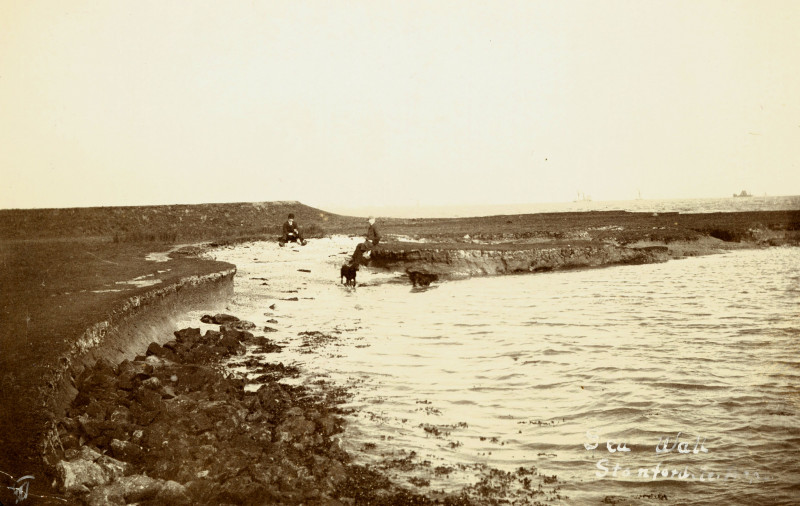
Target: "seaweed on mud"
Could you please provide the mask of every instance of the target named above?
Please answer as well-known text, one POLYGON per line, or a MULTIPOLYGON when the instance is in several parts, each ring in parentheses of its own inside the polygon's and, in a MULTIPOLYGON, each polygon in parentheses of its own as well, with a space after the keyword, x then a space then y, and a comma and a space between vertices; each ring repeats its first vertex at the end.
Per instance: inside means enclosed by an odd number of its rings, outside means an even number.
MULTIPOLYGON (((385 458, 379 465, 380 469, 388 470, 390 469, 408 472, 417 470, 421 468, 431 468, 431 462, 426 460, 422 461, 417 461, 417 454, 415 451, 411 451, 406 456, 398 458, 385 458)), ((405 453, 405 450, 400 450, 401 453, 405 453)))
POLYGON ((346 480, 337 491, 338 496, 344 498, 352 504, 367 504, 377 506, 406 505, 421 505, 442 504, 454 506, 471 505, 470 501, 460 497, 448 497, 441 501, 435 501, 425 496, 401 489, 391 487, 391 482, 382 474, 372 470, 365 466, 351 466, 352 471, 346 480))
POLYGON ((338 340, 337 338, 329 334, 326 334, 319 331, 304 331, 297 334, 302 338, 302 343, 299 348, 306 348, 300 351, 302 353, 313 353, 314 349, 338 340))
POLYGON ((256 350, 262 354, 279 353, 282 351, 283 347, 269 340, 264 340, 266 341, 261 342, 256 345, 256 350))
POLYGON ((250 373, 258 375, 253 381, 260 383, 271 379, 292 378, 300 377, 300 370, 294 366, 286 366, 281 362, 276 364, 272 363, 264 364, 260 364, 255 369, 250 371, 250 373))
POLYGON ((555 419, 547 421, 538 420, 518 421, 517 424, 525 424, 543 426, 548 426, 560 424, 565 422, 564 417, 560 420, 555 419))
MULTIPOLYGON (((354 394, 344 387, 338 387, 332 386, 327 388, 323 392, 323 401, 328 405, 337 407, 343 404, 345 404, 351 400, 354 394)), ((342 410, 339 412, 346 413, 344 412, 350 413, 355 410, 342 410)))
POLYGON ((663 493, 651 493, 647 494, 642 494, 636 497, 646 499, 655 499, 663 501, 665 501, 669 500, 667 495, 663 493))
POLYGON ((442 414, 441 410, 430 406, 427 406, 423 408, 417 408, 416 411, 424 411, 426 415, 427 414, 430 415, 441 416, 442 414))
POLYGON ((449 435, 450 433, 435 425, 427 424, 420 424, 419 427, 423 429, 426 433, 435 437, 444 437, 449 435))
POLYGON ((438 466, 433 469, 435 475, 440 476, 446 476, 453 472, 454 472, 455 469, 451 467, 447 466, 438 466))
MULTIPOLYGON (((538 474, 534 467, 528 469, 521 467, 512 473, 492 468, 486 468, 481 478, 476 484, 466 487, 463 492, 467 497, 481 504, 491 505, 504 504, 528 504, 537 505, 569 498, 560 495, 558 486, 546 490, 540 481, 538 488, 533 488, 533 480, 538 474)), ((550 484, 555 483, 554 477, 543 477, 544 484, 550 484)))

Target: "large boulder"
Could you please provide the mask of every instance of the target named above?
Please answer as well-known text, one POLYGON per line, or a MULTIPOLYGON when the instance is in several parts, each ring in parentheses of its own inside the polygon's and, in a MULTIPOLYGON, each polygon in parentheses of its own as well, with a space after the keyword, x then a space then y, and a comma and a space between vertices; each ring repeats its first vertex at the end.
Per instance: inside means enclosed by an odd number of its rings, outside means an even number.
POLYGON ((178 343, 193 343, 200 339, 201 335, 201 332, 199 328, 187 328, 180 330, 173 333, 178 343))
POLYGON ((135 475, 120 478, 107 485, 95 488, 86 499, 87 504, 91 506, 118 505, 132 504, 146 502, 163 505, 180 505, 189 504, 190 500, 186 493, 186 488, 174 481, 167 481, 151 478, 145 475, 135 475))
POLYGON ((168 480, 164 482, 156 496, 155 503, 167 506, 180 506, 192 503, 187 493, 186 487, 175 481, 168 480))
POLYGON ((61 490, 68 494, 75 494, 88 493, 91 488, 108 483, 109 479, 108 475, 101 466, 90 460, 77 459, 73 461, 62 461, 57 464, 56 469, 61 486, 61 490))
POLYGON ((128 391, 134 390, 141 382, 151 377, 154 371, 153 366, 144 362, 132 362, 125 360, 119 365, 119 374, 117 384, 118 388, 128 391))
POLYGON ((148 347, 146 353, 146 357, 154 356, 159 358, 168 360, 172 361, 176 361, 177 357, 175 353, 171 350, 163 347, 156 342, 152 342, 148 347))
POLYGON ((133 442, 113 439, 110 444, 112 454, 115 458, 129 462, 138 462, 141 457, 142 457, 143 451, 141 447, 133 442))
POLYGON ((225 326, 221 326, 220 331, 222 332, 222 336, 229 336, 233 337, 239 341, 245 341, 252 340, 255 336, 250 332, 225 326))
POLYGON ((303 450, 311 446, 320 442, 321 438, 315 438, 316 426, 314 422, 306 418, 301 408, 295 407, 288 410, 284 421, 276 427, 275 432, 278 437, 278 442, 290 442, 297 448, 303 450))
POLYGON ((89 447, 84 446, 77 455, 68 461, 62 461, 57 464, 56 468, 62 491, 72 494, 81 494, 86 493, 96 486, 104 485, 117 478, 124 476, 131 467, 126 463, 101 454, 89 447))
POLYGON ((217 345, 227 349, 230 353, 234 353, 241 348, 241 344, 237 336, 229 333, 225 333, 217 345))
POLYGON ((252 322, 245 320, 238 320, 240 321, 230 322, 221 325, 221 330, 225 329, 229 329, 243 331, 247 331, 255 329, 256 325, 252 322))
POLYGON ((227 314, 216 314, 213 318, 213 323, 220 325, 228 323, 238 322, 239 318, 235 316, 227 314))

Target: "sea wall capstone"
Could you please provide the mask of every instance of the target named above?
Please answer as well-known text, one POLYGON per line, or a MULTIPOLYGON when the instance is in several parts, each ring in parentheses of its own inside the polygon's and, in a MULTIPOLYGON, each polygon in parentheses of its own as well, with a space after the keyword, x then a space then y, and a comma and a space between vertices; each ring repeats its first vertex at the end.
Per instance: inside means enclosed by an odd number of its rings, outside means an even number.
POLYGON ((408 269, 436 274, 445 279, 456 279, 474 276, 496 275, 615 265, 655 263, 667 261, 670 257, 669 249, 665 246, 635 247, 626 247, 607 244, 593 244, 578 246, 567 245, 551 247, 546 246, 523 249, 472 249, 411 247, 407 248, 395 246, 372 251, 370 265, 391 270, 403 270, 408 269))

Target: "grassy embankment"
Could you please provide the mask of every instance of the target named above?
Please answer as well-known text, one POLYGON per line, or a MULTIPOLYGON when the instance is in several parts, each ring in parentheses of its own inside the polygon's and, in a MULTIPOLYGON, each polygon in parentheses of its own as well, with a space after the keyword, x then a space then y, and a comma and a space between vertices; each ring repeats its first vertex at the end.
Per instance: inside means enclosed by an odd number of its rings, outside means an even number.
MULTIPOLYGON (((219 243, 276 238, 287 213, 293 212, 309 238, 330 234, 363 234, 366 226, 362 218, 338 216, 297 203, 265 203, 261 204, 223 204, 135 207, 0 211, 0 347, 1 387, 0 392, 0 470, 25 474, 33 464, 35 433, 44 427, 51 414, 43 411, 42 374, 63 349, 90 325, 97 322, 128 298, 153 288, 118 283, 149 275, 165 284, 188 275, 215 272, 226 265, 182 255, 165 265, 145 260, 147 253, 168 251, 179 244, 204 242, 219 243)), ((699 243, 701 239, 715 238, 726 244, 765 244, 796 243, 800 234, 800 211, 783 212, 725 213, 690 215, 613 212, 559 213, 450 219, 380 219, 381 230, 385 236, 399 235, 432 241, 423 247, 479 249, 491 246, 511 249, 535 247, 561 241, 594 241, 630 244, 646 242, 672 244, 699 243)))
POLYGON ((470 218, 398 220, 386 223, 383 231, 435 241, 437 247, 467 249, 485 249, 489 243, 491 248, 515 249, 563 241, 581 241, 608 242, 621 245, 648 243, 671 245, 679 243, 694 243, 708 239, 716 239, 724 243, 743 245, 796 243, 800 237, 800 211, 683 214, 675 213, 633 213, 622 211, 581 212, 510 215, 470 218))
MULTIPOLYGON (((286 214, 293 211, 310 236, 321 235, 327 214, 296 203, 252 204, 27 210, 0 210, 0 380, 0 470, 18 476, 38 470, 36 446, 53 415, 48 409, 52 406, 52 385, 45 384, 44 377, 89 325, 102 321, 129 298, 189 276, 217 272, 231 266, 181 254, 168 263, 148 261, 146 255, 156 252, 166 253, 180 244, 276 238, 286 214), (162 281, 153 286, 138 286, 124 282, 142 278, 162 281)), ((362 220, 334 217, 330 220, 337 230, 347 231, 362 220)))

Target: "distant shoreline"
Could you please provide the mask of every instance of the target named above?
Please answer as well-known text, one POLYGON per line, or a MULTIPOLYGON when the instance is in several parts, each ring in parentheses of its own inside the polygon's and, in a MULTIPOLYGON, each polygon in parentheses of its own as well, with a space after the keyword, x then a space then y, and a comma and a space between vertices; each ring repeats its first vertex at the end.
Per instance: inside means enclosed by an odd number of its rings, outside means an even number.
POLYGON ((800 210, 800 195, 770 196, 754 195, 746 199, 730 197, 682 199, 641 199, 598 201, 582 201, 535 203, 463 205, 373 206, 352 207, 327 205, 322 207, 336 214, 365 217, 372 215, 383 217, 400 218, 454 218, 483 217, 497 215, 532 214, 558 212, 603 211, 619 210, 633 212, 670 212, 695 213, 800 210))

